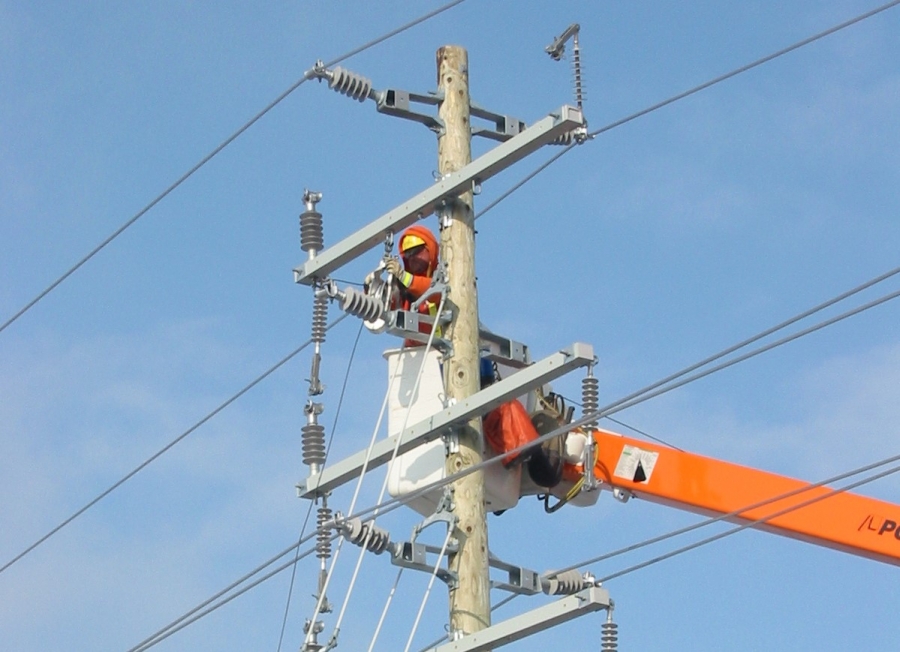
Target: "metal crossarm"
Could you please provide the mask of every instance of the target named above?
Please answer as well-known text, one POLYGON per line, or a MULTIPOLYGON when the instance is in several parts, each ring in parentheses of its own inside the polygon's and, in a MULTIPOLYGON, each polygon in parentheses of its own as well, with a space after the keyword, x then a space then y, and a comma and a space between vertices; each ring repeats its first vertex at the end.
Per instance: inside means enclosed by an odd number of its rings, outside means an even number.
POLYGON ((525 638, 535 633, 568 621, 588 613, 609 609, 610 601, 608 590, 597 587, 592 587, 583 591, 496 624, 478 632, 469 634, 458 640, 432 648, 427 652, 481 652, 494 649, 525 638))
POLYGON ((485 414, 498 406, 559 377, 575 369, 594 363, 593 347, 583 343, 575 343, 571 347, 557 352, 517 372, 462 401, 404 430, 401 434, 388 437, 376 442, 369 457, 365 450, 332 465, 327 465, 322 472, 311 476, 297 486, 299 498, 313 498, 328 492, 359 476, 365 466, 369 470, 389 462, 397 445, 397 437, 401 440, 397 451, 398 455, 439 437, 453 428, 471 419, 485 414))
POLYGON ((295 282, 311 286, 316 279, 323 279, 335 270, 377 245, 382 244, 387 233, 396 233, 436 211, 441 205, 489 178, 559 137, 583 125, 584 121, 581 111, 565 104, 556 112, 544 118, 521 133, 496 147, 457 171, 448 175, 425 190, 331 247, 322 251, 294 271, 295 282))

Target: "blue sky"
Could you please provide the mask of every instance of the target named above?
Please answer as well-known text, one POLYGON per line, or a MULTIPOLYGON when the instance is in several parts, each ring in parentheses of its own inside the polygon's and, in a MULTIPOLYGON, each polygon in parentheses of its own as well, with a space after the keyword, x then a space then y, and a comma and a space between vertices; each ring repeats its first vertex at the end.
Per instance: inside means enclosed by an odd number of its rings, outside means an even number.
MULTIPOLYGON (((894 9, 603 135, 566 156, 478 221, 477 261, 481 319, 496 331, 528 343, 536 358, 579 340, 593 344, 600 358, 601 403, 607 403, 898 265, 900 10, 894 9)), ((429 185, 437 164, 435 136, 419 125, 389 117, 307 82, 0 336, 0 563, 10 559, 309 337, 310 291, 293 283, 291 269, 303 260, 296 224, 304 187, 324 192, 325 243, 334 243, 429 185)), ((0 1, 0 318, 3 322, 320 60, 331 59, 433 8, 437 2, 367 3, 341 0, 329 3, 28 3, 0 1)), ((296 539, 308 506, 295 498, 309 352, 292 361, 65 529, 0 575, 0 631, 7 650, 126 650, 296 539)), ((571 22, 581 22, 589 124, 595 129, 875 7, 873 2, 719 3, 471 0, 342 64, 385 86, 424 92, 435 88, 434 51, 447 42, 468 47, 472 97, 483 106, 533 122, 572 99, 569 64, 551 62, 542 49, 571 22)), ((900 308, 890 303, 616 416, 624 421, 691 451, 814 481, 897 453, 900 308)), ((610 582, 623 650, 891 649, 899 636, 897 568, 757 532, 746 532, 610 582)), ((621 506, 606 493, 593 508, 546 515, 532 498, 489 524, 494 554, 539 570, 564 566, 697 521, 697 517, 635 501, 621 506)), ((276 648, 290 579, 284 573, 157 646, 159 650, 276 648)), ((337 457, 362 449, 375 423, 387 376, 381 352, 395 341, 363 334, 333 443, 337 457)), ((351 600, 340 649, 365 649, 396 571, 383 558, 370 558, 351 600)), ((358 325, 348 319, 330 333, 322 355, 328 432, 358 325)), ((406 574, 377 650, 403 649, 427 578, 406 574)), ((527 652, 560 645, 599 648, 600 616, 587 618, 510 647, 527 652)), ((300 565, 283 649, 299 648, 317 566, 309 559, 300 565)), ((555 152, 545 149, 487 183, 475 206, 484 206, 555 152)), ((434 588, 413 650, 439 637, 447 615, 444 590, 434 588)), ((591 568, 602 576, 675 547, 681 540, 591 568)), ((340 603, 357 551, 346 548, 331 599, 340 603)), ((397 511, 382 522, 400 540, 418 519, 397 511)), ((896 503, 900 481, 887 478, 862 492, 896 503)), ((375 250, 337 275, 358 280, 378 261, 375 250)), ((497 613, 498 620, 541 603, 521 598, 497 613)), ((897 289, 896 281, 868 291, 860 302, 897 289)), ((362 498, 374 502, 382 478, 372 478, 362 498)), ((556 387, 577 399, 577 376, 556 387)), ((345 510, 350 491, 335 494, 333 506, 345 510)))

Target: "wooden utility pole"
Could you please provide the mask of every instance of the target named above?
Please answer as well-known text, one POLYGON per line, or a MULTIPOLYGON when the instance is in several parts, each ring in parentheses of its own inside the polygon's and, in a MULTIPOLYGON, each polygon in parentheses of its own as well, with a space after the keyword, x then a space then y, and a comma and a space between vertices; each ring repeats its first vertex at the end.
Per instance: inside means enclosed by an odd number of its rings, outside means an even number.
MULTIPOLYGON (((453 345, 453 353, 445 365, 445 386, 448 397, 460 401, 479 391, 479 329, 474 257, 475 252, 473 194, 470 189, 440 212, 442 257, 448 266, 449 302, 455 316, 446 335, 453 345)), ((451 633, 472 633, 490 626, 490 596, 487 525, 484 504, 484 475, 480 470, 454 483, 454 500, 460 549, 449 558, 449 569, 458 573, 458 586, 450 590, 449 599, 451 633)), ((438 143, 439 172, 443 175, 454 172, 471 162, 471 137, 467 50, 458 46, 444 46, 437 51, 438 88, 444 93, 439 112, 445 130, 438 143)), ((449 475, 482 462, 483 440, 480 419, 474 419, 458 431, 459 448, 448 456, 446 469, 449 475)))

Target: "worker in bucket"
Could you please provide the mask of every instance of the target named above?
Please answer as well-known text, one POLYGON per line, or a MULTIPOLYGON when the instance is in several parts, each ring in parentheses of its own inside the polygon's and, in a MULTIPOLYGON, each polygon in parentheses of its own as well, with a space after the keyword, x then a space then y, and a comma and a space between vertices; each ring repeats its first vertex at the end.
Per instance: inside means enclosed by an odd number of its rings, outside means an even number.
MULTIPOLYGON (((430 289, 433 276, 438 264, 439 246, 437 239, 425 226, 413 225, 403 232, 398 241, 399 258, 392 257, 387 260, 384 269, 393 276, 398 291, 398 295, 393 307, 407 310, 430 289)), ((434 293, 421 303, 418 309, 419 313, 436 317, 440 301, 440 293, 434 293)), ((430 328, 423 324, 419 330, 424 333, 430 333, 430 328)), ((406 345, 420 345, 417 341, 407 340, 406 345)), ((434 336, 440 336, 439 328, 434 336)))

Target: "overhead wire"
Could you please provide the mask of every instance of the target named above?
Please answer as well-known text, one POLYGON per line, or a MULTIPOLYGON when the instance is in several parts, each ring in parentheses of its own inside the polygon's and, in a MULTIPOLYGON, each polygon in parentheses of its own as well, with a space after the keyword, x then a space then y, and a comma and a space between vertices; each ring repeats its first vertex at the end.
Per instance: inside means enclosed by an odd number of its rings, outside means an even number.
MULTIPOLYGON (((221 412, 293 358, 313 342, 311 338, 285 356, 221 404, 114 483, 13 558, 0 567, 0 574, 9 568, 121 486, 184 439, 221 412)), ((344 314, 325 328, 329 330, 345 319, 348 315, 344 314)))
MULTIPOLYGON (((212 159, 308 80, 315 78, 315 67, 306 71, 300 78, 221 143, 150 202, 108 236, 0 326, 1 333, 119 236, 212 159)), ((325 67, 331 67, 430 19, 460 4, 466 0, 453 0, 415 19, 341 55, 324 64, 325 67)))
MULTIPOLYGON (((291 559, 233 593, 212 604, 214 599, 206 601, 203 606, 210 605, 205 609, 198 607, 191 611, 191 617, 183 616, 172 624, 161 630, 137 646, 131 648, 126 652, 142 652, 149 649, 178 632, 213 612, 292 566, 296 562, 291 559)), ((300 559, 304 558, 315 552, 316 548, 314 547, 301 554, 300 559)))
POLYGON ((900 4, 900 0, 893 0, 867 12, 863 13, 818 33, 717 77, 637 112, 608 124, 601 128, 589 133, 590 138, 594 137, 699 92, 771 61, 876 15, 900 4))
POLYGON ((587 134, 587 138, 581 143, 576 142, 565 146, 563 150, 554 155, 492 202, 476 215, 475 220, 484 215, 567 153, 579 145, 590 142, 599 135, 663 108, 667 106, 771 61, 876 15, 900 4, 900 0, 893 0, 889 2, 779 50, 668 98, 643 109, 607 124, 602 127, 587 134))
MULTIPOLYGON (((152 646, 190 624, 197 621, 252 589, 275 576, 295 564, 294 559, 284 563, 249 585, 241 589, 238 593, 220 601, 199 614, 196 613, 213 602, 218 598, 274 563, 283 556, 292 552, 297 548, 298 544, 293 543, 279 554, 260 565, 255 569, 177 619, 135 647, 131 648, 126 652, 138 652, 152 646), (191 615, 190 622, 186 622, 191 615)), ((383 516, 396 510, 405 505, 399 499, 385 504, 379 513, 383 516)), ((318 535, 320 531, 318 527, 314 532, 306 535, 300 545, 307 542, 318 535)), ((316 550, 314 547, 300 556, 301 560, 316 550)), ((331 540, 337 539, 339 535, 333 534, 331 540)))

